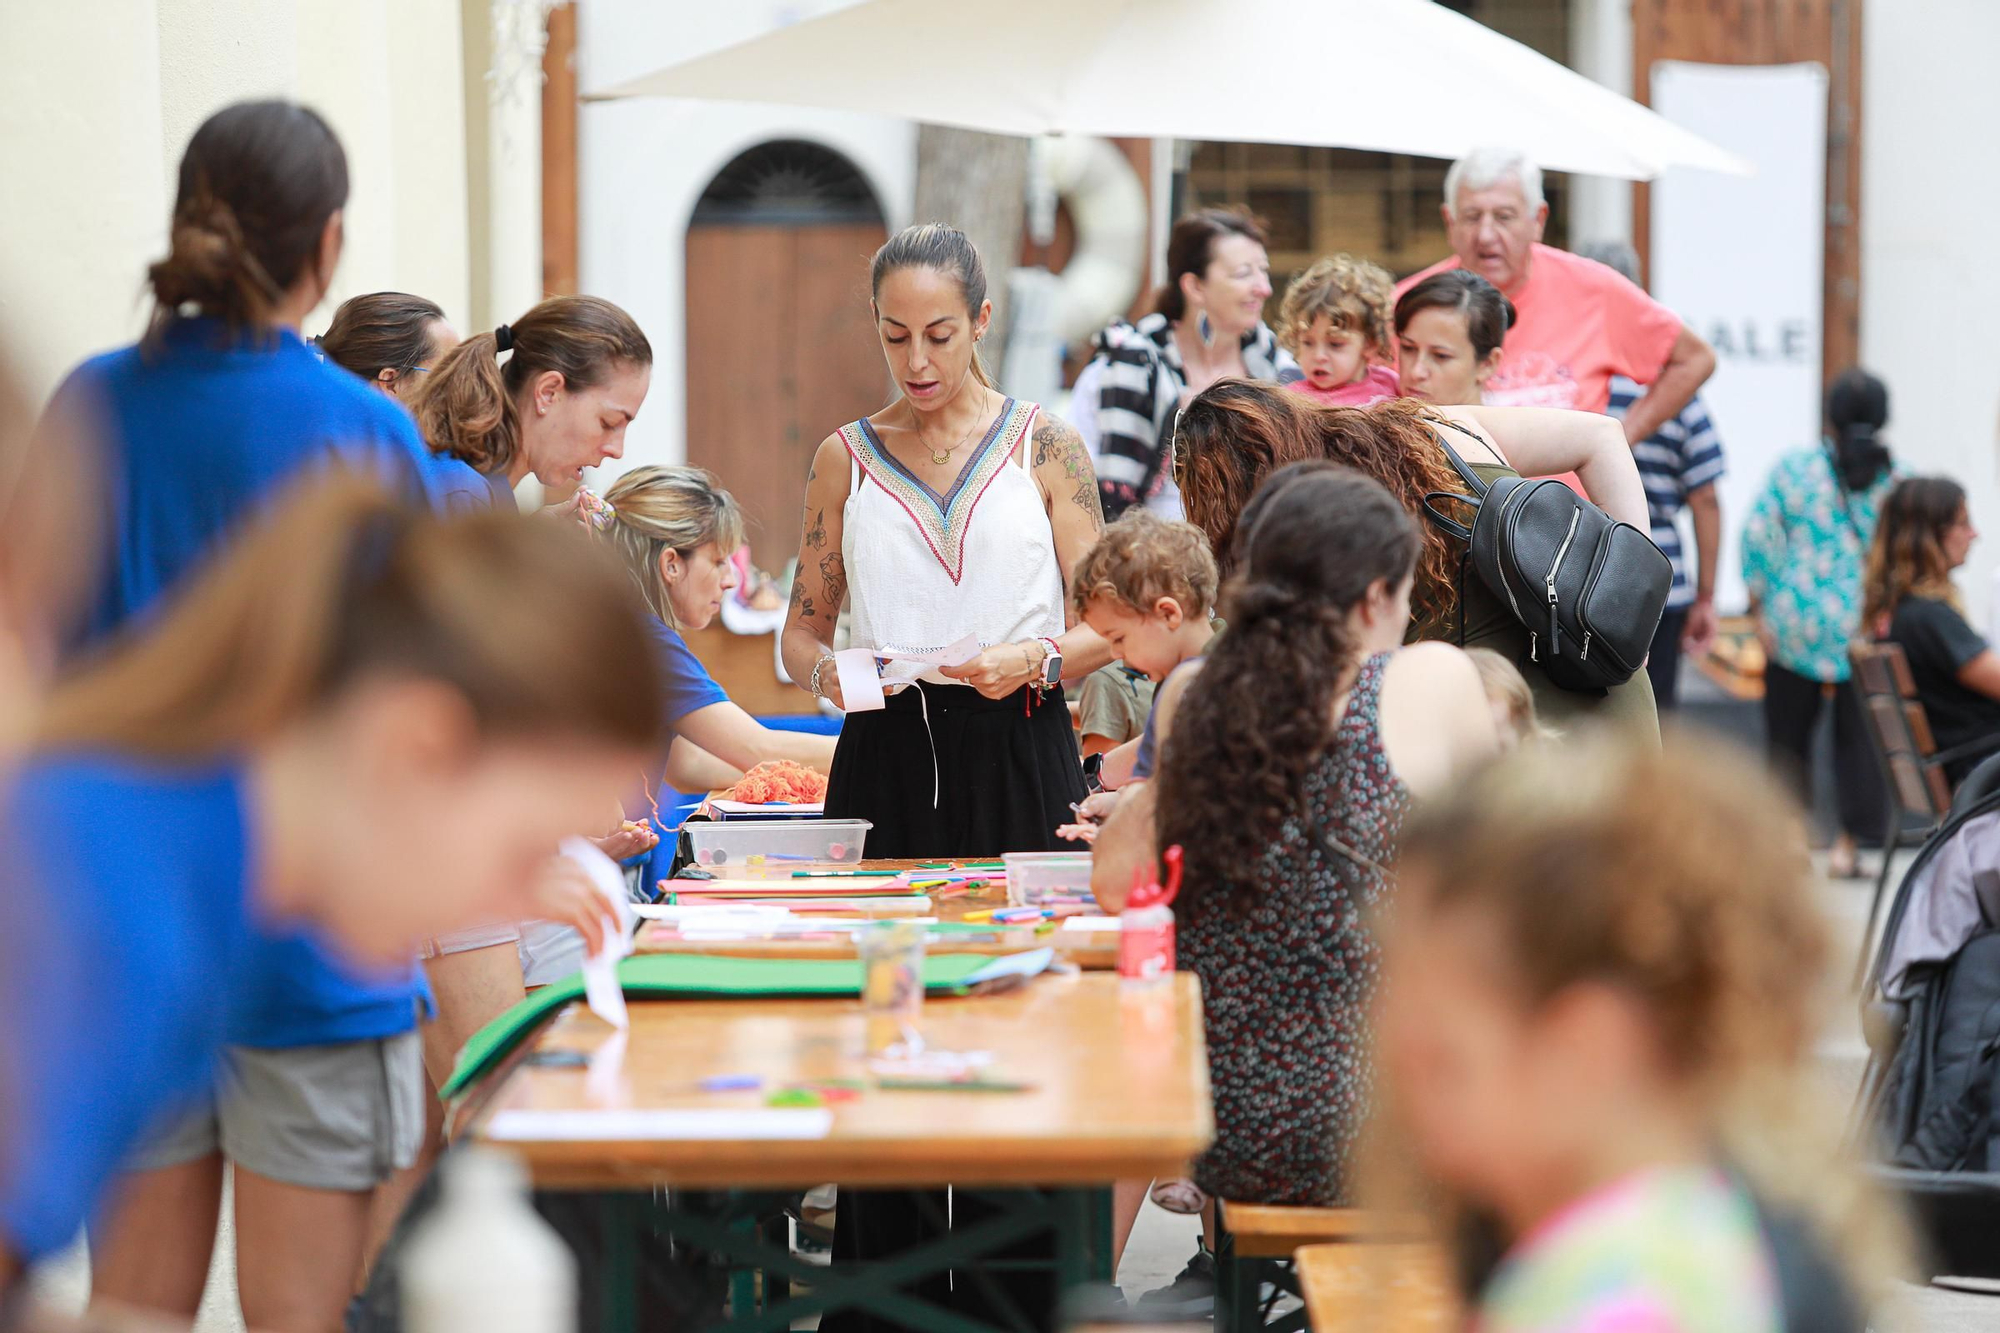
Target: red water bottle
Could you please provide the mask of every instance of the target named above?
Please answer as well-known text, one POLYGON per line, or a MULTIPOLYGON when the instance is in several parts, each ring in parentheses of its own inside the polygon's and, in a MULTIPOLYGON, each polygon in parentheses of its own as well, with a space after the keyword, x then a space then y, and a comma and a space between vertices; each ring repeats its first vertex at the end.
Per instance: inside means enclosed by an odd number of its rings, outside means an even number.
POLYGON ((1182 848, 1177 845, 1166 849, 1167 883, 1163 886, 1143 869, 1136 874, 1134 887, 1120 918, 1119 972, 1126 986, 1151 986, 1165 983, 1175 970, 1175 921, 1170 906, 1180 887, 1182 868, 1182 848))

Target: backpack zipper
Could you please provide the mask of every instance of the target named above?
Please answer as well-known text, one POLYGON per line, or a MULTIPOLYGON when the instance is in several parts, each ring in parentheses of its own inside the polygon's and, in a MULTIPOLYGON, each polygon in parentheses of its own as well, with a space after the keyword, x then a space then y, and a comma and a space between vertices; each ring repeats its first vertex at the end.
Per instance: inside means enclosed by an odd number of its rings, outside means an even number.
POLYGON ((1554 558, 1545 581, 1552 649, 1552 656, 1560 656, 1559 628, 1557 619, 1558 597, 1556 589, 1556 577, 1571 547, 1581 517, 1581 508, 1575 508, 1572 514, 1572 520, 1565 538, 1554 558))
MULTIPOLYGON (((1507 510, 1530 489, 1532 483, 1523 483, 1513 489, 1501 507, 1499 518, 1500 525, 1504 526, 1507 521, 1507 510)), ((1516 619, 1525 622, 1510 581, 1502 569, 1500 581, 1516 619)), ((1534 660, 1534 646, 1531 634, 1531 660, 1534 660)))

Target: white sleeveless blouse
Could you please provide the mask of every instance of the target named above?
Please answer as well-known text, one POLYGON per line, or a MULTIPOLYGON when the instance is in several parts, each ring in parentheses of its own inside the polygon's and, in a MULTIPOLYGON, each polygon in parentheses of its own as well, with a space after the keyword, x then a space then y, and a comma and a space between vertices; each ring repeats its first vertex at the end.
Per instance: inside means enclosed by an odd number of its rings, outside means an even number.
MULTIPOLYGON (((865 418, 839 432, 852 460, 849 495, 844 505, 842 550, 852 607, 852 645, 886 651, 923 652, 944 648, 972 633, 984 647, 1042 636, 1056 637, 1064 631, 1063 582, 1043 495, 1030 472, 1026 448, 1040 407, 1009 398, 949 492, 939 495, 891 456, 865 418)), ((937 684, 960 684, 932 671, 921 678, 937 684)))

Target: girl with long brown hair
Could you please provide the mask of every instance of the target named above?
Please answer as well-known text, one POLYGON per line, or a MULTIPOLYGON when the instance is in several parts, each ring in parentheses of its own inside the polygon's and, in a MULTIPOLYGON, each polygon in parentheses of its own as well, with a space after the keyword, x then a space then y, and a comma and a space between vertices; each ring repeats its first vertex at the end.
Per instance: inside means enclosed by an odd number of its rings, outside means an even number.
POLYGON ((1946 752, 1946 774, 1954 786, 2000 743, 2000 654, 1966 622, 1951 573, 1963 565, 1978 535, 1970 519, 1965 489, 1947 477, 1914 477, 1899 481, 1884 500, 1864 572, 1862 634, 1901 646, 1939 750, 1946 752))
POLYGON ((405 974, 418 941, 443 929, 561 911, 603 930, 544 870, 562 838, 592 833, 659 741, 658 672, 624 572, 570 526, 484 512, 441 519, 390 500, 373 482, 329 477, 292 494, 146 632, 128 637, 52 697, 4 814, 18 852, 12 892, 39 896, 50 931, 32 956, 26 1038, 41 1055, 18 1122, 33 1146, 0 1181, 0 1246, 21 1262, 66 1244, 121 1165, 116 1207, 93 1236, 98 1297, 192 1317, 210 1265, 225 1159, 233 1166, 239 1289, 247 1322, 275 1330, 337 1327, 361 1261, 373 1185, 414 1154, 423 1117, 416 1035, 293 1043, 248 1041, 242 1025, 321 1022, 346 999, 339 989, 302 990, 298 962, 310 929, 344 973, 405 974), (127 1154, 163 1111, 176 1116, 133 1160, 127 1154), (354 1125, 352 1146, 328 1139, 327 1123, 354 1125), (107 841, 142 850, 130 859, 106 856, 107 841))
POLYGON ((1318 460, 1289 467, 1272 476, 1245 509, 1222 611, 1228 627, 1181 698, 1155 781, 1159 845, 1183 847, 1187 874, 1177 911, 1182 962, 1202 979, 1217 1133, 1193 1175, 1209 1196, 1273 1203, 1333 1205, 1351 1200, 1346 1162, 1368 1099, 1367 1017, 1377 964, 1370 916, 1391 889, 1387 873, 1409 803, 1498 749, 1491 713, 1472 662, 1448 644, 1402 646, 1419 542, 1415 522, 1378 481, 1318 460))
POLYGON ((1657 715, 1643 671, 1609 691, 1584 693, 1555 687, 1532 658, 1528 631, 1471 567, 1464 544, 1425 518, 1425 497, 1465 494, 1466 488, 1443 452, 1446 440, 1478 477, 1489 483, 1500 476, 1578 473, 1588 493, 1614 518, 1646 531, 1644 489, 1618 423, 1598 414, 1534 408, 1430 407, 1403 399, 1362 408, 1324 408, 1266 385, 1225 380, 1197 397, 1183 411, 1175 438, 1176 467, 1189 520, 1207 531, 1219 555, 1229 550, 1238 515, 1253 490, 1273 467, 1308 458, 1323 458, 1358 469, 1386 486, 1418 524, 1421 537, 1408 638, 1491 648, 1514 662, 1531 684, 1541 717, 1564 732, 1587 720, 1606 721, 1657 737, 1657 715))

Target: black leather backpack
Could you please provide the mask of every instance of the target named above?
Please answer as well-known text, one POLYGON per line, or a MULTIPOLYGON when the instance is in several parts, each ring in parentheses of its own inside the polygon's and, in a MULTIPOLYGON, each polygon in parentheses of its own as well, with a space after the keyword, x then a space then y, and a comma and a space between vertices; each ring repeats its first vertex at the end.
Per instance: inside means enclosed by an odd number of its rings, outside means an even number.
POLYGON ((1485 484, 1439 433, 1438 443, 1471 493, 1429 492, 1424 501, 1429 521, 1467 544, 1474 570, 1529 632, 1530 656, 1554 684, 1569 690, 1594 691, 1622 684, 1644 664, 1671 590, 1672 565, 1645 531, 1617 521, 1561 481, 1503 477, 1485 484), (1469 505, 1475 512, 1470 528, 1442 513, 1439 503, 1469 505))

